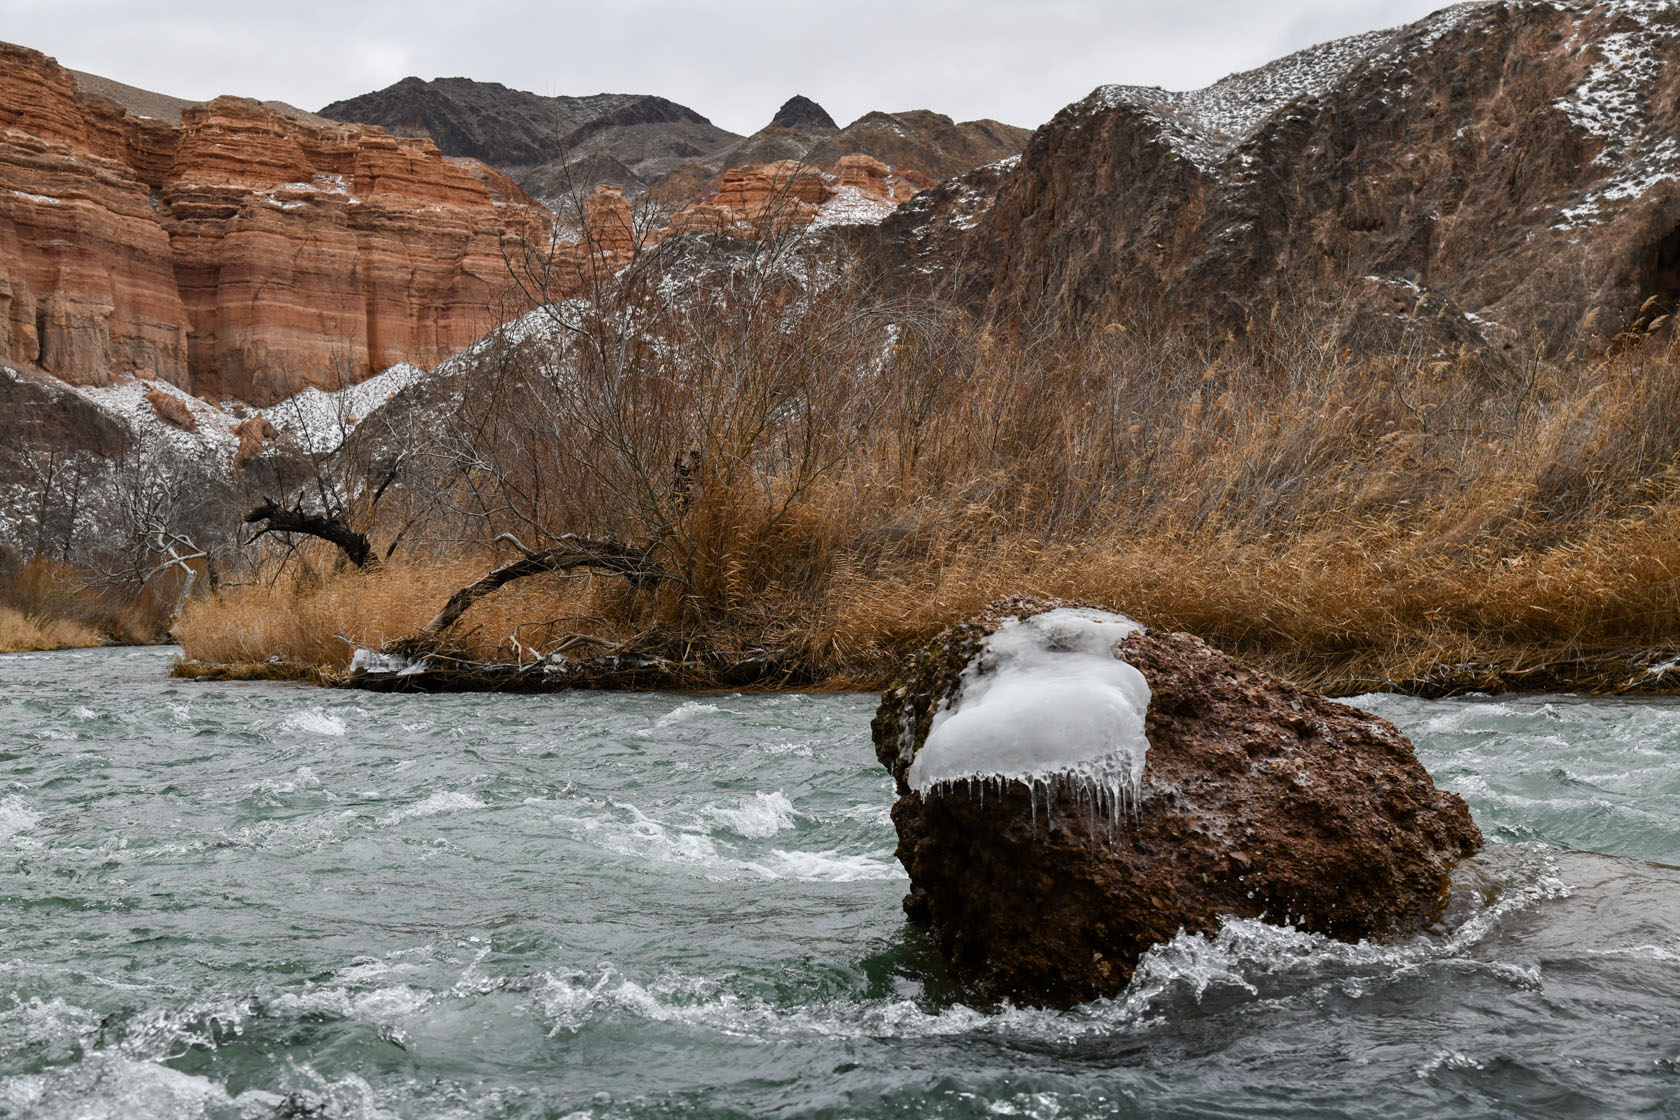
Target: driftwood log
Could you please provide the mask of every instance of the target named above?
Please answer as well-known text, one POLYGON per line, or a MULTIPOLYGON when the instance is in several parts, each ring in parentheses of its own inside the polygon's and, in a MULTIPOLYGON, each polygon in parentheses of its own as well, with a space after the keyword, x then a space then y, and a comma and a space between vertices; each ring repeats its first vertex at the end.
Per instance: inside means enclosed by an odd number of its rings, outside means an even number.
POLYGON ((652 562, 649 549, 610 540, 565 533, 552 548, 540 551, 531 551, 510 534, 503 534, 496 541, 508 541, 521 551, 521 557, 496 568, 452 594, 438 614, 416 633, 386 644, 385 651, 415 658, 437 650, 440 638, 478 600, 516 580, 540 574, 591 568, 626 577, 636 587, 665 577, 652 562))

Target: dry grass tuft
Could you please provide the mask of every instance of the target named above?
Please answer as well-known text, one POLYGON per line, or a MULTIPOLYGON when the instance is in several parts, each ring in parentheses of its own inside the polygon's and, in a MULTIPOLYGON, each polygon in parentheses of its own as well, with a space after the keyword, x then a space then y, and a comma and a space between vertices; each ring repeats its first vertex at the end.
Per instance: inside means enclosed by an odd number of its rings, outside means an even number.
POLYGON ((72 619, 35 619, 9 607, 0 607, 0 653, 39 651, 96 646, 103 642, 99 632, 85 624, 72 619))
MULTIPOLYGON (((332 570, 325 576, 306 574, 270 584, 231 587, 188 604, 172 630, 186 660, 204 666, 261 666, 279 660, 285 673, 341 671, 347 667, 355 647, 378 648, 384 642, 413 633, 426 623, 455 589, 477 577, 488 565, 484 560, 458 559, 449 561, 407 562, 365 572, 347 568, 332 570)), ((591 611, 595 592, 590 577, 556 578, 527 580, 509 587, 476 607, 453 638, 453 652, 465 657, 517 659, 561 631, 590 625, 575 619, 591 611), (514 642, 528 649, 523 655, 514 642)), ((323 551, 316 558, 326 562, 332 558, 323 551)))

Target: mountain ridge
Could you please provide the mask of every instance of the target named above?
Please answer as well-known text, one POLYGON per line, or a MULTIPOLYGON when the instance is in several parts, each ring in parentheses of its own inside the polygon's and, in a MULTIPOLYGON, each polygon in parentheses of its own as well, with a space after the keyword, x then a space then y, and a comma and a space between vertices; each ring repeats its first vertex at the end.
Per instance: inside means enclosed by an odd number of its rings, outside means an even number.
POLYGON ((634 196, 648 191, 653 198, 681 204, 698 198, 715 178, 727 170, 791 160, 830 168, 846 155, 865 155, 936 181, 1018 150, 1030 131, 991 120, 961 122, 929 110, 867 113, 842 129, 818 104, 798 94, 786 101, 763 129, 744 137, 717 127, 697 111, 651 94, 601 94, 584 97, 538 95, 468 78, 421 79, 410 77, 381 90, 335 102, 319 111, 323 117, 379 126, 397 134, 431 139, 444 154, 473 157, 503 170, 535 197, 552 202, 606 183, 634 196))
POLYGON ((1520 350, 1538 339, 1555 351, 1594 331, 1612 333, 1654 293, 1665 311, 1680 301, 1680 90, 1662 77, 1680 70, 1680 8, 1644 0, 1566 4, 1488 1, 1451 6, 1405 27, 1332 41, 1189 93, 1103 85, 1039 128, 1016 166, 971 172, 907 203, 882 225, 874 259, 908 288, 936 288, 992 315, 1048 314, 1078 333, 1154 313, 1189 329, 1235 330, 1310 291, 1342 293, 1349 342, 1386 347, 1427 318, 1435 345, 1520 350))

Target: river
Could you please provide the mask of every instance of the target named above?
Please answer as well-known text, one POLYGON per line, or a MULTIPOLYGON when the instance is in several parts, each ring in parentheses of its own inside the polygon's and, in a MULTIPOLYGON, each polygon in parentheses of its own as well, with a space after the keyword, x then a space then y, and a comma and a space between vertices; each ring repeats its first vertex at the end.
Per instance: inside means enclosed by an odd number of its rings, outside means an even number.
POLYGON ((1254 922, 1230 922, 1215 939, 1182 938, 1149 954, 1125 998, 1062 1012, 968 1007, 943 981, 928 942, 902 920, 888 777, 871 755, 869 696, 578 694, 538 697, 372 695, 276 684, 204 684, 169 680, 167 648, 0 656, 0 1117, 265 1117, 1144 1116, 1680 1116, 1680 872, 1660 865, 1680 862, 1680 702, 1671 699, 1477 698, 1437 703, 1380 695, 1358 701, 1406 729, 1436 780, 1467 798, 1491 845, 1461 876, 1450 918, 1434 931, 1392 944, 1350 946, 1254 922))

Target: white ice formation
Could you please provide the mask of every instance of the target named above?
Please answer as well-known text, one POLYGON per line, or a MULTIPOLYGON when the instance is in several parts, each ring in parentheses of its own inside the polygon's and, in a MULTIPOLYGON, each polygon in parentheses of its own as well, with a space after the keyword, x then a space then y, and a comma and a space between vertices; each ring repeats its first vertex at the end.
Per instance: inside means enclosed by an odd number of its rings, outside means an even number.
POLYGON ((1151 689, 1139 669, 1115 656, 1113 646, 1143 628, 1124 616, 1091 609, 1059 608, 1022 619, 1008 618, 989 636, 964 673, 957 696, 934 716, 927 738, 908 770, 907 783, 919 793, 947 790, 959 783, 999 790, 1016 780, 1033 790, 1035 815, 1040 790, 1048 801, 1059 791, 1085 803, 1116 825, 1122 811, 1136 805, 1148 749, 1144 725, 1151 689))

